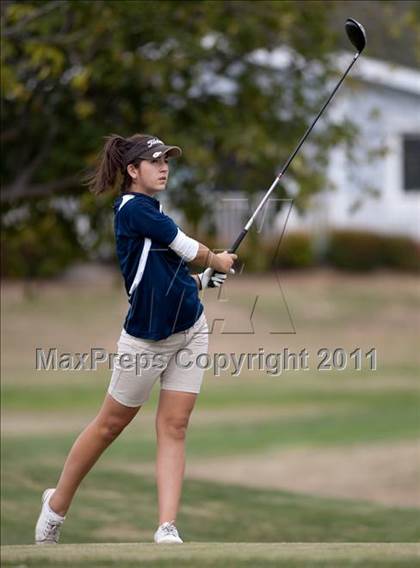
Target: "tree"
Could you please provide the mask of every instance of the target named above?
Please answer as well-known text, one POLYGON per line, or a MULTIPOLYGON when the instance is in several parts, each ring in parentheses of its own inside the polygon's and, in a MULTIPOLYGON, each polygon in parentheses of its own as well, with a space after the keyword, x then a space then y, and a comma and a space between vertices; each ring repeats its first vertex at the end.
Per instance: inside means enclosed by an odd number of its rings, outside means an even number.
MULTIPOLYGON (((97 251, 99 241, 109 234, 110 197, 97 200, 87 194, 80 177, 93 163, 105 135, 115 131, 125 136, 137 132, 153 133, 184 148, 184 156, 176 170, 171 196, 173 204, 182 208, 189 222, 196 228, 203 216, 208 214, 217 191, 235 188, 250 193, 263 190, 315 114, 326 95, 328 81, 335 73, 329 54, 337 47, 337 35, 328 24, 330 5, 315 1, 159 1, 53 1, 2 2, 2 87, 3 153, 2 178, 3 226, 7 229, 14 210, 20 211, 21 224, 30 223, 36 208, 29 206, 34 201, 57 202, 56 197, 66 196, 55 217, 56 224, 63 223, 63 212, 73 211, 74 224, 83 214, 89 225, 78 244, 88 252, 97 251), (281 71, 261 64, 255 55, 258 50, 272 50, 285 45, 291 55, 281 71)), ((300 153, 288 177, 300 185, 300 203, 325 185, 324 170, 330 148, 340 143, 351 144, 354 132, 347 124, 333 123, 327 116, 313 136, 310 158, 300 153)))

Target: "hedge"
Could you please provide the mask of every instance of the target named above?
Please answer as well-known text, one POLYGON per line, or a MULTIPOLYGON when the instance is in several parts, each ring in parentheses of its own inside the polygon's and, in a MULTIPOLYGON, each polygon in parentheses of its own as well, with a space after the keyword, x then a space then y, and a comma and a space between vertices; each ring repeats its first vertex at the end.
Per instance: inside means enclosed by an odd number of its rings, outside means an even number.
MULTIPOLYGON (((325 247, 320 253, 317 249, 314 237, 306 232, 296 232, 286 233, 279 244, 280 235, 270 239, 263 239, 256 233, 250 233, 243 242, 238 250, 239 266, 245 265, 244 270, 249 273, 261 273, 276 269, 300 269, 323 265, 342 270, 357 271, 370 271, 383 268, 392 270, 416 272, 420 271, 420 243, 410 238, 397 235, 386 235, 366 231, 344 230, 334 230, 327 235, 325 247)), ((204 237, 203 243, 208 244, 204 237)))
POLYGON ((380 234, 366 231, 342 230, 335 230, 329 236, 325 258, 328 265, 341 269, 360 271, 369 271, 379 268, 385 268, 406 271, 420 271, 420 244, 412 239, 401 236, 380 234))

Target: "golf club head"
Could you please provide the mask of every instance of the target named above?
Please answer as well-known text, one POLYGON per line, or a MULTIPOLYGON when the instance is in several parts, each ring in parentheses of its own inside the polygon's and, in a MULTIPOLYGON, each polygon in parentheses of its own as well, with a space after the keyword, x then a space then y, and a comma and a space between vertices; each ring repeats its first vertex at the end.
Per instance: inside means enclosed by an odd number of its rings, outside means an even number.
POLYGON ((363 26, 358 22, 352 18, 348 18, 345 23, 345 28, 348 38, 360 54, 365 47, 366 45, 366 33, 363 26))

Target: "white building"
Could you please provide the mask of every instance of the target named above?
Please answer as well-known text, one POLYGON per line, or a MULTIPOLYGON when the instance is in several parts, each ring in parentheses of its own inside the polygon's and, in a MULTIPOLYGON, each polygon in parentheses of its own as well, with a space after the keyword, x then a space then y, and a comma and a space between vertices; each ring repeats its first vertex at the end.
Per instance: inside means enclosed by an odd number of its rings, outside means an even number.
POLYGON ((420 72, 361 56, 356 63, 352 77, 358 80, 343 85, 328 111, 338 118, 348 118, 360 128, 356 154, 361 163, 354 165, 346 158, 344 149, 338 148, 332 152, 328 172, 328 178, 336 190, 324 192, 314 200, 313 208, 302 218, 295 211, 289 218, 288 230, 303 228, 311 229, 321 224, 329 228, 368 229, 376 232, 403 234, 420 240, 420 72), (382 145, 387 149, 385 155, 372 161, 368 159, 369 151, 382 145), (366 185, 376 187, 380 193, 376 196, 362 190, 366 185))

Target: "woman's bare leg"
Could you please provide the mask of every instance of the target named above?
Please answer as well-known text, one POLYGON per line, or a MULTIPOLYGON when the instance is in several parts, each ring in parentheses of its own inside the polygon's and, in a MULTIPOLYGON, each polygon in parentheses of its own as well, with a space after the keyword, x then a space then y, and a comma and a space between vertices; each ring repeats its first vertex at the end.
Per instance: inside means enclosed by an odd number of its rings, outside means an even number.
POLYGON ((185 439, 189 418, 194 406, 197 394, 173 391, 161 389, 159 403, 156 419, 157 441, 157 451, 156 472, 159 507, 159 524, 169 521, 176 520, 182 488, 185 466, 185 439))
POLYGON ((74 495, 81 482, 104 451, 118 436, 131 421, 141 407, 127 407, 117 402, 107 392, 102 406, 97 416, 85 428, 74 443, 68 455, 55 491, 49 502, 51 509, 60 515, 64 516, 69 508, 74 495))

